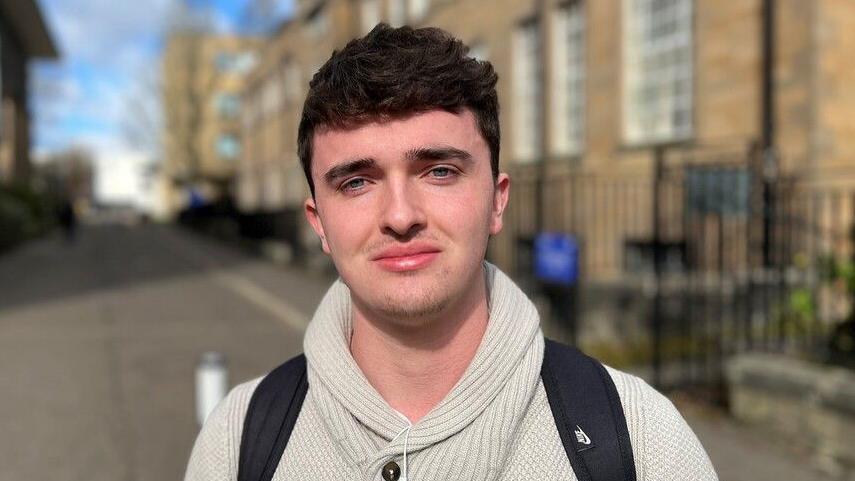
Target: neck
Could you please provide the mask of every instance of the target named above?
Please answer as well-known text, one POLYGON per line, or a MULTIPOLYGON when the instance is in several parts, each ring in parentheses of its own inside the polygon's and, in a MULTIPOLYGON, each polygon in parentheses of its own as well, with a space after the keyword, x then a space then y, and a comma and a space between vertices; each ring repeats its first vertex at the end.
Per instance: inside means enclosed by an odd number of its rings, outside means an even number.
POLYGON ((470 295, 443 312, 414 326, 385 321, 379 316, 370 316, 355 302, 353 312, 353 328, 350 347, 352 356, 368 380, 390 406, 408 418, 411 423, 415 423, 423 417, 447 395, 466 371, 478 348, 486 330, 489 315, 486 286, 483 275, 478 275, 477 287, 470 295))

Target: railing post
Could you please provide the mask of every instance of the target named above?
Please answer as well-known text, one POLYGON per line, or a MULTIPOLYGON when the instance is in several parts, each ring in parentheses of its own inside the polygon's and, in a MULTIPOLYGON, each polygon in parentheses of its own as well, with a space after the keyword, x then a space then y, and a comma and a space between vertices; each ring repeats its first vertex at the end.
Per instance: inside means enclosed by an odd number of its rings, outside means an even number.
POLYGON ((652 323, 653 343, 653 356, 652 360, 653 374, 653 382, 655 386, 662 387, 662 321, 663 310, 662 287, 663 266, 665 259, 663 248, 661 210, 661 189, 664 172, 664 161, 665 147, 657 146, 654 151, 653 193, 652 206, 654 270, 655 291, 653 301, 652 323))

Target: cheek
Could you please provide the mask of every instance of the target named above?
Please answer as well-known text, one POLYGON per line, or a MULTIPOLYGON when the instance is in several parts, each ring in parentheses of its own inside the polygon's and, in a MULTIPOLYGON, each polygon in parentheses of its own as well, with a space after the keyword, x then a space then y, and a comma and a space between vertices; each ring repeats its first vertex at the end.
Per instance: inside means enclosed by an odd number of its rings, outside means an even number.
MULTIPOLYGON (((331 210, 332 214, 326 216, 324 225, 325 233, 333 255, 340 254, 351 254, 358 251, 363 247, 365 239, 369 236, 371 225, 368 213, 365 209, 349 209, 337 208, 331 210)), ((342 255, 342 260, 346 260, 350 255, 342 255)))
POLYGON ((463 235, 464 239, 471 240, 470 244, 474 247, 478 244, 477 240, 487 236, 492 220, 492 198, 475 189, 471 189, 466 195, 455 198, 453 203, 448 204, 439 214, 444 218, 449 230, 458 236, 463 235))

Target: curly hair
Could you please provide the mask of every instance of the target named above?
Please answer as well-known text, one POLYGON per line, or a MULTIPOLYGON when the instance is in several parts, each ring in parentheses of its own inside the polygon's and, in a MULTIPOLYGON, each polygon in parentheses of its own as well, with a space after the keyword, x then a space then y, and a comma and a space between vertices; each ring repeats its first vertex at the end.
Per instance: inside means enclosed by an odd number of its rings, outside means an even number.
POLYGON ((492 175, 497 178, 500 142, 499 107, 496 89, 497 75, 489 62, 476 60, 468 55, 469 48, 446 31, 436 28, 391 27, 381 22, 364 37, 352 40, 341 50, 337 50, 311 79, 298 130, 298 154, 313 197, 316 191, 311 174, 314 133, 320 128, 350 128, 372 120, 397 118, 436 109, 457 113, 469 108, 474 114, 478 127, 490 150, 492 175))

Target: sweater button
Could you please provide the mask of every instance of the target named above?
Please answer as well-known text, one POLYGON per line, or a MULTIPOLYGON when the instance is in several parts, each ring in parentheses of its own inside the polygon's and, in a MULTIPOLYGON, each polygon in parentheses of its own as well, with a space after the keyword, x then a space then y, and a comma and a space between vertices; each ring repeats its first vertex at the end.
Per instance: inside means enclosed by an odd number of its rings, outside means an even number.
POLYGON ((385 481, 398 481, 401 472, 398 464, 393 461, 391 461, 382 467, 382 476, 385 481))

